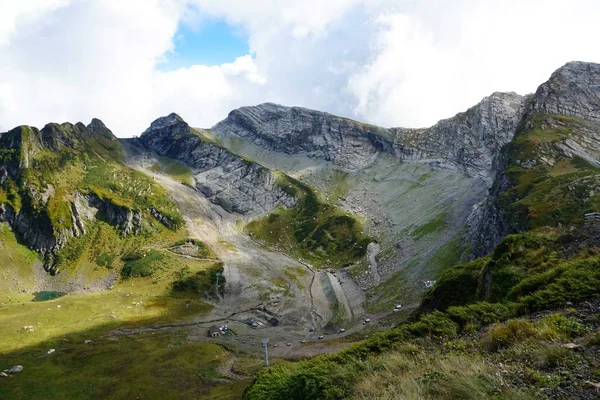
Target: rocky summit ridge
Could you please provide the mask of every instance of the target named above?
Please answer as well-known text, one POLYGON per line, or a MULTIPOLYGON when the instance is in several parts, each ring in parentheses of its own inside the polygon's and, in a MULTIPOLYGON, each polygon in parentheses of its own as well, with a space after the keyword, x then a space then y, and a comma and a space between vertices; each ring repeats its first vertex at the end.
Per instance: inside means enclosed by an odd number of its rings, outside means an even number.
POLYGON ((143 146, 159 154, 182 162, 193 169, 194 187, 210 201, 220 206, 227 211, 244 215, 249 214, 260 214, 269 211, 279 205, 289 207, 295 205, 295 198, 284 191, 281 187, 276 184, 276 176, 266 168, 256 163, 241 157, 216 144, 209 141, 201 136, 201 132, 193 129, 177 114, 173 113, 167 116, 159 118, 140 136, 139 141, 143 146))
POLYGON ((337 166, 351 170, 363 168, 371 164, 378 153, 388 153, 403 161, 423 162, 472 174, 488 175, 492 167, 494 154, 511 139, 522 112, 524 98, 514 93, 494 93, 469 110, 426 129, 382 128, 321 112, 299 107, 289 107, 268 103, 252 107, 242 107, 231 112, 226 119, 210 129, 224 136, 235 136, 251 139, 257 145, 266 149, 292 154, 301 154, 330 161, 337 166))

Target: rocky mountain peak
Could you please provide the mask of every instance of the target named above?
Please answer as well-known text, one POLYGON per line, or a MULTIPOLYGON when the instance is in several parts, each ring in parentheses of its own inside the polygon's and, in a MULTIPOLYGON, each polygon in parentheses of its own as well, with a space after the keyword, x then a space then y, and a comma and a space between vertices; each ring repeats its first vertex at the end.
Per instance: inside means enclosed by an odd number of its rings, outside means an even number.
POLYGON ((257 106, 240 108, 229 113, 228 117, 214 126, 212 130, 219 135, 240 137, 251 140, 257 145, 266 149, 289 154, 300 154, 329 161, 336 165, 349 169, 356 169, 369 164, 374 156, 379 150, 379 140, 376 145, 369 139, 376 136, 387 136, 387 130, 323 112, 297 107, 287 107, 271 103, 265 103, 257 106))
POLYGON ((157 119, 151 125, 139 138, 138 143, 162 156, 170 157, 183 163, 192 169, 195 188, 211 202, 220 206, 226 211, 245 215, 263 213, 279 205, 291 206, 297 202, 295 198, 287 193, 277 184, 275 175, 263 166, 245 159, 216 144, 207 141, 194 133, 187 123, 177 114, 173 113, 167 116, 157 119))
POLYGON ((433 162, 446 168, 456 168, 466 172, 471 175, 491 176, 495 158, 503 146, 511 141, 515 133, 516 128, 522 117, 526 97, 511 92, 507 93, 496 92, 484 98, 475 106, 448 119, 442 120, 430 128, 418 130, 396 128, 391 130, 396 136, 395 142, 402 146, 402 159, 433 162))
POLYGON ((101 120, 97 118, 93 118, 86 128, 89 134, 103 136, 112 140, 117 140, 111 130, 107 128, 101 120))
POLYGON ((349 170, 359 169, 371 164, 379 152, 389 153, 404 161, 426 162, 442 168, 456 169, 472 174, 489 176, 494 157, 502 146, 511 140, 522 113, 524 97, 514 93, 503 93, 497 92, 487 97, 467 111, 442 121, 428 129, 416 129, 396 128, 386 129, 321 112, 299 107, 286 107, 271 103, 266 103, 251 107, 243 107, 231 112, 226 118, 211 129, 221 136, 235 136, 252 140, 254 144, 269 150, 291 154, 299 154, 322 159, 349 170))
POLYGON ((550 114, 560 114, 582 118, 594 122, 600 122, 600 64, 584 62, 569 62, 554 72, 548 81, 540 86, 533 97, 531 107, 532 111, 550 114))
POLYGON ((162 130, 169 127, 179 126, 187 128, 189 126, 178 114, 174 113, 170 113, 169 115, 161 117, 153 121, 148 129, 144 133, 144 134, 148 133, 152 131, 162 130))

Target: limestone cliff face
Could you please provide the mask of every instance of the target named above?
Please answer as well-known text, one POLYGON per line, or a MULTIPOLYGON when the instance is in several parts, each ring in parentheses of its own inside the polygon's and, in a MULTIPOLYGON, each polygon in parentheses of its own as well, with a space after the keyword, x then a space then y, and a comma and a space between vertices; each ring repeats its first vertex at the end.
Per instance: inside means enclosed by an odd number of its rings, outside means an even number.
POLYGON ((539 112, 547 114, 557 114, 578 117, 588 121, 600 123, 600 64, 581 62, 570 62, 553 73, 549 80, 540 86, 533 97, 530 108, 531 112, 539 112))
POLYGON ((66 245, 70 239, 86 234, 86 226, 88 222, 94 220, 99 211, 105 216, 107 222, 120 230, 123 235, 135 234, 139 233, 142 223, 140 213, 127 208, 118 206, 95 195, 77 193, 73 194, 73 200, 71 204, 71 228, 58 228, 54 226, 47 214, 36 212, 30 204, 24 204, 22 208, 18 210, 8 204, 0 204, 0 222, 7 222, 15 234, 30 248, 38 252, 44 260, 44 266, 48 272, 53 273, 57 272, 53 263, 56 252, 66 245))
POLYGON ((236 136, 251 139, 256 144, 266 149, 291 154, 301 154, 330 161, 336 165, 351 169, 363 167, 369 164, 378 151, 384 150, 391 151, 391 144, 388 131, 384 129, 321 112, 299 107, 287 107, 270 103, 266 103, 253 107, 243 107, 233 111, 222 121, 210 129, 219 134, 236 136))
POLYGON ((511 140, 521 116, 524 98, 514 93, 494 93, 466 112, 442 121, 428 129, 381 128, 320 112, 298 107, 286 107, 269 103, 251 107, 245 107, 232 111, 227 118, 211 128, 219 135, 229 135, 250 139, 257 145, 266 149, 291 154, 301 154, 326 160, 340 167, 352 170, 361 168, 370 164, 379 152, 389 153, 404 161, 429 163, 436 166, 465 172, 472 175, 490 175, 494 158, 500 148, 511 140))
POLYGON ((497 199, 515 184, 506 171, 509 166, 527 170, 539 168, 552 168, 558 164, 581 158, 591 165, 600 166, 600 128, 600 64, 571 62, 558 69, 533 95, 521 96, 514 93, 494 93, 463 113, 441 121, 429 128, 417 129, 394 128, 386 129, 364 124, 325 113, 297 107, 286 107, 269 103, 235 110, 211 129, 219 136, 244 138, 267 150, 290 154, 298 154, 325 160, 338 167, 348 170, 359 170, 370 165, 380 153, 389 153, 404 163, 426 163, 436 168, 482 178, 490 190, 488 197, 477 207, 469 220, 470 230, 469 241, 474 244, 474 255, 487 254, 505 235, 523 228, 505 216, 505 208, 497 199), (527 132, 538 129, 543 138, 525 145, 515 138, 521 132, 527 132), (526 147, 534 145, 536 151, 527 153, 526 147))
POLYGON ((518 124, 522 116, 525 97, 513 93, 494 93, 470 109, 453 117, 439 122, 430 128, 426 129, 416 130, 397 128, 391 129, 395 136, 394 142, 397 156, 405 161, 426 162, 440 166, 464 172, 470 175, 478 175, 488 177, 493 175, 495 159, 501 148, 512 140, 518 124))
POLYGON ((222 207, 227 211, 242 214, 259 214, 269 211, 279 205, 287 207, 293 206, 297 200, 276 184, 276 176, 268 169, 258 164, 242 158, 215 144, 209 142, 199 136, 199 132, 193 132, 187 123, 177 115, 173 113, 168 116, 157 119, 151 125, 141 136, 139 140, 144 146, 160 155, 181 161, 192 168, 195 182, 195 188, 206 196, 209 201, 222 207))

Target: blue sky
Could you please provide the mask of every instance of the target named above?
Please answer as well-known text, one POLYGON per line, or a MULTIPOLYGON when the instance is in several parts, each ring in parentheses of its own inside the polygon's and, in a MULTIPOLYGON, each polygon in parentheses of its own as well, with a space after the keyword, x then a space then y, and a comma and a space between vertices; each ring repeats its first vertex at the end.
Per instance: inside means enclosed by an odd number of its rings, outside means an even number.
POLYGON ((246 36, 241 28, 230 25, 224 21, 212 19, 203 21, 199 27, 192 27, 188 24, 184 23, 179 24, 178 29, 173 40, 175 47, 174 52, 165 54, 166 60, 157 66, 159 70, 168 71, 199 64, 212 66, 232 62, 238 57, 248 54, 249 49, 246 36))

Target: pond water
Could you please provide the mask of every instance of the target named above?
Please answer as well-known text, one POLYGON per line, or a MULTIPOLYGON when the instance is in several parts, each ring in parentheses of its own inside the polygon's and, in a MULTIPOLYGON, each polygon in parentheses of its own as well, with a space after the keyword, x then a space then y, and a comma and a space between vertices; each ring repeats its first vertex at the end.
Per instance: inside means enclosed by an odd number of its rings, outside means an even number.
POLYGON ((65 295, 66 293, 59 292, 53 291, 42 291, 38 292, 34 293, 35 298, 31 301, 46 301, 56 299, 61 297, 65 295))

